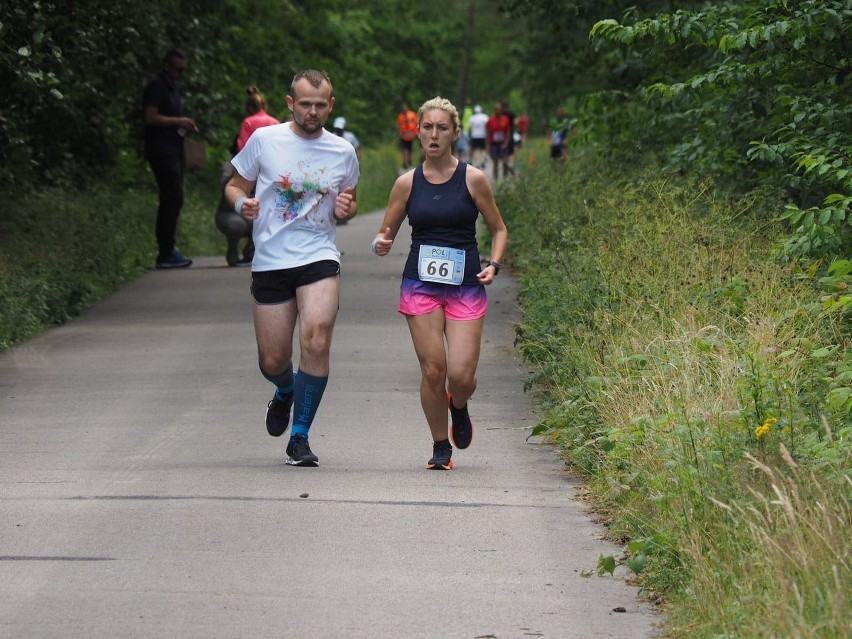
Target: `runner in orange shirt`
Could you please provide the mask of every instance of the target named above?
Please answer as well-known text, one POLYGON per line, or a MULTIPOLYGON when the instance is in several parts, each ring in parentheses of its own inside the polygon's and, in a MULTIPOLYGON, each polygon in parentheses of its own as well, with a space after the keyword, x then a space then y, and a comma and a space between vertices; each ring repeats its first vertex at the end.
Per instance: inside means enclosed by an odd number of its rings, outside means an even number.
POLYGON ((417 116, 409 107, 406 103, 403 103, 401 111, 397 117, 397 125, 399 129, 401 156, 403 171, 410 169, 412 165, 412 148, 414 139, 417 137, 417 116))

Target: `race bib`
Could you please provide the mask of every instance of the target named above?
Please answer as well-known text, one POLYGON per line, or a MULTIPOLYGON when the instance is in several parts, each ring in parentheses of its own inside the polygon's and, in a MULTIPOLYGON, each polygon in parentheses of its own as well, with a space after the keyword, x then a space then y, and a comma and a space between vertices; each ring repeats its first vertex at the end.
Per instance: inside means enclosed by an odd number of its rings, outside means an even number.
POLYGON ((420 280, 455 285, 461 285, 464 279, 465 265, 465 250, 427 245, 421 245, 419 253, 419 262, 418 269, 420 280))

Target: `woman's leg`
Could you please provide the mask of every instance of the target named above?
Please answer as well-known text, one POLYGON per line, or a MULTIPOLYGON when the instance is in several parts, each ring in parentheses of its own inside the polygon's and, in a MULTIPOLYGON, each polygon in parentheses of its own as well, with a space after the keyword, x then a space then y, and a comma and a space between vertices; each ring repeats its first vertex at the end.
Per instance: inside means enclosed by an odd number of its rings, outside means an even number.
POLYGON ((447 377, 447 362, 444 338, 445 320, 442 308, 424 315, 406 316, 416 354, 420 364, 422 376, 420 390, 421 404, 434 441, 448 440, 448 420, 446 383, 447 377))
POLYGON ((452 396, 456 408, 463 408, 476 389, 477 383, 477 370, 481 346, 481 340, 485 317, 474 320, 446 320, 447 358, 447 390, 452 396))

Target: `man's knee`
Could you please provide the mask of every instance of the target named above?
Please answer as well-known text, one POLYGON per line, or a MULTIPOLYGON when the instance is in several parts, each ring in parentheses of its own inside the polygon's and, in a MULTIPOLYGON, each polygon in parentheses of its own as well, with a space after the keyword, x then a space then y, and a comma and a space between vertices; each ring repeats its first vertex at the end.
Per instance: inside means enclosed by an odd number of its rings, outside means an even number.
POLYGON ((331 330, 323 330, 317 329, 317 330, 305 332, 300 341, 300 350, 302 355, 314 359, 321 359, 329 357, 331 342, 331 330))
POLYGON ((276 360, 261 357, 259 360, 259 368, 263 376, 270 382, 279 387, 287 387, 293 382, 293 373, 291 360, 287 360, 282 363, 280 360, 276 360), (267 371, 277 371, 273 373, 267 371))

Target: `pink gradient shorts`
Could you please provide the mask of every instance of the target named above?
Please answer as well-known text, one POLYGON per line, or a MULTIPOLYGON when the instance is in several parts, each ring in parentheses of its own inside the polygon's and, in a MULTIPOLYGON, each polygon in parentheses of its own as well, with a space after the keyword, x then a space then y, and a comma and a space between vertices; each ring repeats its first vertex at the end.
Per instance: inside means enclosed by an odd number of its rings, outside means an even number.
POLYGON ((439 308, 443 309, 446 318, 454 320, 476 320, 485 316, 488 308, 488 301, 485 287, 481 285, 463 285, 459 286, 422 281, 410 278, 403 278, 400 290, 400 299, 398 312, 407 316, 412 316, 428 314, 439 308))

